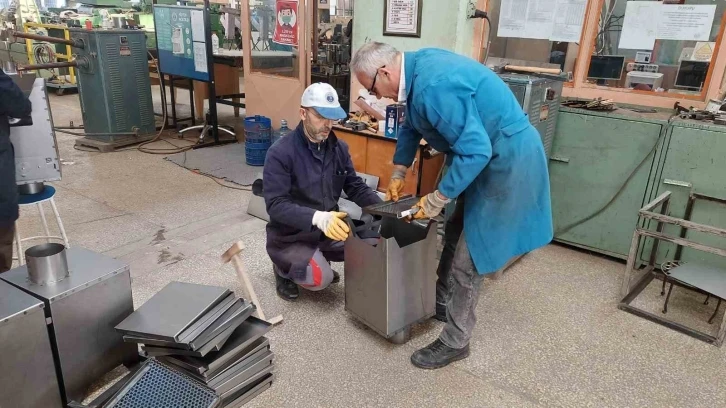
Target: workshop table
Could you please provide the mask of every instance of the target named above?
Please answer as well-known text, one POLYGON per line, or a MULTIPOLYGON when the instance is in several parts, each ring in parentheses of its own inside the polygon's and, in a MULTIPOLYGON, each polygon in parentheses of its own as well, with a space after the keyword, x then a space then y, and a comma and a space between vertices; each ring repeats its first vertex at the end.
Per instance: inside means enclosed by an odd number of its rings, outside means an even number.
MULTIPOLYGON (((356 172, 372 175, 380 178, 379 189, 383 191, 387 189, 393 167, 393 157, 396 146, 396 139, 389 138, 369 131, 357 131, 340 126, 334 126, 333 130, 337 137, 345 141, 349 146, 349 150, 356 172)), ((422 140, 412 165, 406 174, 404 193, 420 196, 430 193, 434 191, 439 173, 444 163, 444 154, 439 154, 431 158, 425 158, 429 155, 424 153, 428 146, 426 142, 422 140)))

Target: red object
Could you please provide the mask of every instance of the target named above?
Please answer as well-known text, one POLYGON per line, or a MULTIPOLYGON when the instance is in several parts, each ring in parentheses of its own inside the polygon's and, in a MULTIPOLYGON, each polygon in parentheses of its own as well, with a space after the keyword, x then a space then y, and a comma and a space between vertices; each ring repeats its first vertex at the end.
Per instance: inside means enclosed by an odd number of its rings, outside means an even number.
POLYGON ((91 20, 86 20, 85 23, 85 28, 88 30, 92 30, 92 24, 91 20))
POLYGON ((275 43, 297 47, 298 43, 298 2, 291 0, 276 0, 276 21, 273 39, 275 43))

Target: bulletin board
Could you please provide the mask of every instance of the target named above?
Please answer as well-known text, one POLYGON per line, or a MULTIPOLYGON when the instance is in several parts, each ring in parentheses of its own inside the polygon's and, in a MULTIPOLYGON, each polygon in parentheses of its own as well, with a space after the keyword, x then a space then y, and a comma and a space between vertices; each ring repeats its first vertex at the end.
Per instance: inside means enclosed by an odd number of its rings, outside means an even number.
POLYGON ((209 64, 207 60, 207 48, 205 32, 205 23, 208 18, 204 9, 195 7, 159 5, 154 5, 153 9, 158 55, 159 71, 165 74, 176 75, 202 81, 209 81, 209 64))

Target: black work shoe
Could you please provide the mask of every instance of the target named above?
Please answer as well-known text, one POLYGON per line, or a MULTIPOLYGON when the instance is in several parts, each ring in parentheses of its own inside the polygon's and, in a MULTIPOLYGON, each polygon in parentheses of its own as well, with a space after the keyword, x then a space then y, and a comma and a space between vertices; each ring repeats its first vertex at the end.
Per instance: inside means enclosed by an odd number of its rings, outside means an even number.
POLYGON ((436 314, 432 317, 435 319, 442 322, 446 323, 447 321, 447 315, 446 304, 442 304, 437 302, 436 305, 436 314))
POLYGON ((340 274, 338 272, 334 271, 333 272, 333 278, 331 282, 331 284, 334 284, 339 282, 340 280, 340 274))
POLYGON ((281 277, 275 270, 276 284, 276 289, 278 296, 287 301, 295 301, 299 296, 299 289, 297 285, 292 281, 288 279, 281 277))
POLYGON ((438 339, 428 346, 417 351, 411 356, 411 363, 417 367, 424 369, 435 369, 444 367, 453 362, 461 360, 469 356, 469 347, 468 343, 463 349, 456 349, 448 347, 438 339))

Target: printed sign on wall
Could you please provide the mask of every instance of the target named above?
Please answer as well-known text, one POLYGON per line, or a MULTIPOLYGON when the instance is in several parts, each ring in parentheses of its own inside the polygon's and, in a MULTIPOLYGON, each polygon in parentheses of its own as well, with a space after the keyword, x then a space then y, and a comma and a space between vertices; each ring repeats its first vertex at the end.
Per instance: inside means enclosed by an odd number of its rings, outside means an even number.
POLYGON ((276 21, 273 42, 280 44, 298 47, 298 2, 290 0, 276 0, 276 21))

